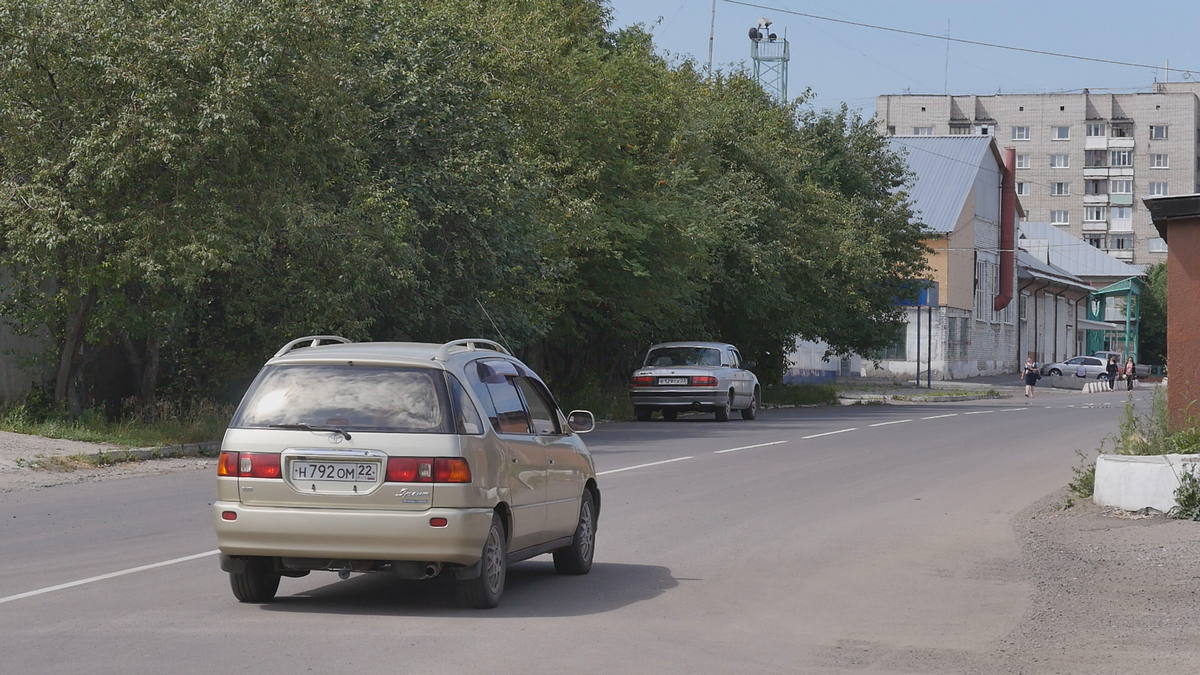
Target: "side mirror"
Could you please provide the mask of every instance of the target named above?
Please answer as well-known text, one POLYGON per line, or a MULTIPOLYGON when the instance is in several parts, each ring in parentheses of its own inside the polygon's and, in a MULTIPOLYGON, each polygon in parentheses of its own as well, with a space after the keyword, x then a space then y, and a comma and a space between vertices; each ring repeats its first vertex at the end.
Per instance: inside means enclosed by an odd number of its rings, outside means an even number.
POLYGON ((568 425, 572 431, 582 434, 591 432, 595 427, 595 419, 592 412, 584 410, 574 410, 568 416, 568 425))
POLYGON ((747 362, 743 363, 743 368, 747 369, 751 369, 757 366, 757 362, 752 360, 747 362))

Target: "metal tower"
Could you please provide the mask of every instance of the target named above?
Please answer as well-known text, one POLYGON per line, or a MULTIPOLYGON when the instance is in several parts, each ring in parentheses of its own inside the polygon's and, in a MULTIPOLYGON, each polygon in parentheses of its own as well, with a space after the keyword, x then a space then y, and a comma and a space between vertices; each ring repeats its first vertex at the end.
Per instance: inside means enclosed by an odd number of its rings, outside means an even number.
POLYGON ((750 29, 749 34, 751 42, 751 57, 754 63, 754 77, 763 90, 782 104, 787 104, 788 62, 790 58, 789 44, 786 37, 780 38, 770 30, 771 20, 760 17, 757 26, 750 29))

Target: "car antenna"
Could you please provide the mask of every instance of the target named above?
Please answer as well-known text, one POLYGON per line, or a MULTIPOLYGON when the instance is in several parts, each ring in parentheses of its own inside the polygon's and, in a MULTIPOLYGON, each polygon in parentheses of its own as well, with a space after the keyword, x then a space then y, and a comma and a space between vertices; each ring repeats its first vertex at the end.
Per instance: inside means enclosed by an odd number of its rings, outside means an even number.
POLYGON ((481 301, 477 297, 476 299, 477 303, 503 343, 510 353, 510 355, 514 353, 512 348, 490 315, 481 301))

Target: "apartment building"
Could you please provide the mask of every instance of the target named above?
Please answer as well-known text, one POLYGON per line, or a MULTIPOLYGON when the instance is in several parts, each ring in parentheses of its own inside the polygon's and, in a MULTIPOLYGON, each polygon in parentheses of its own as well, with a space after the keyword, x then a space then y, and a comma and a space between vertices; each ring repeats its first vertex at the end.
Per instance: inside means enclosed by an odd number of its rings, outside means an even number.
POLYGON ((1165 260, 1167 248, 1140 199, 1150 196, 1200 193, 1200 83, 1186 82, 1155 85, 1151 92, 1125 93, 1001 94, 986 96, 922 95, 879 95, 876 114, 879 131, 890 136, 986 135, 994 137, 1001 147, 1016 147, 1017 191, 1028 221, 1048 222, 1127 263, 1141 265, 1165 260))

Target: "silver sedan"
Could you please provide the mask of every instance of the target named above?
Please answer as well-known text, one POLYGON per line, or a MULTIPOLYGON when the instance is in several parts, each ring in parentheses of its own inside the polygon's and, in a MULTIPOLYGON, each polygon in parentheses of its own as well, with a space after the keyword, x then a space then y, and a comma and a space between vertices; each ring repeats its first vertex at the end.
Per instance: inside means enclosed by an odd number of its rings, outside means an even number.
POLYGON ((675 420, 681 411, 701 410, 714 412, 717 421, 728 421, 732 410, 739 410, 743 419, 754 420, 761 403, 761 390, 756 376, 746 368, 754 363, 744 363, 736 347, 726 343, 692 342, 674 342, 655 345, 649 349, 643 366, 632 375, 630 396, 638 421, 648 421, 655 410, 661 410, 664 420, 675 420))

